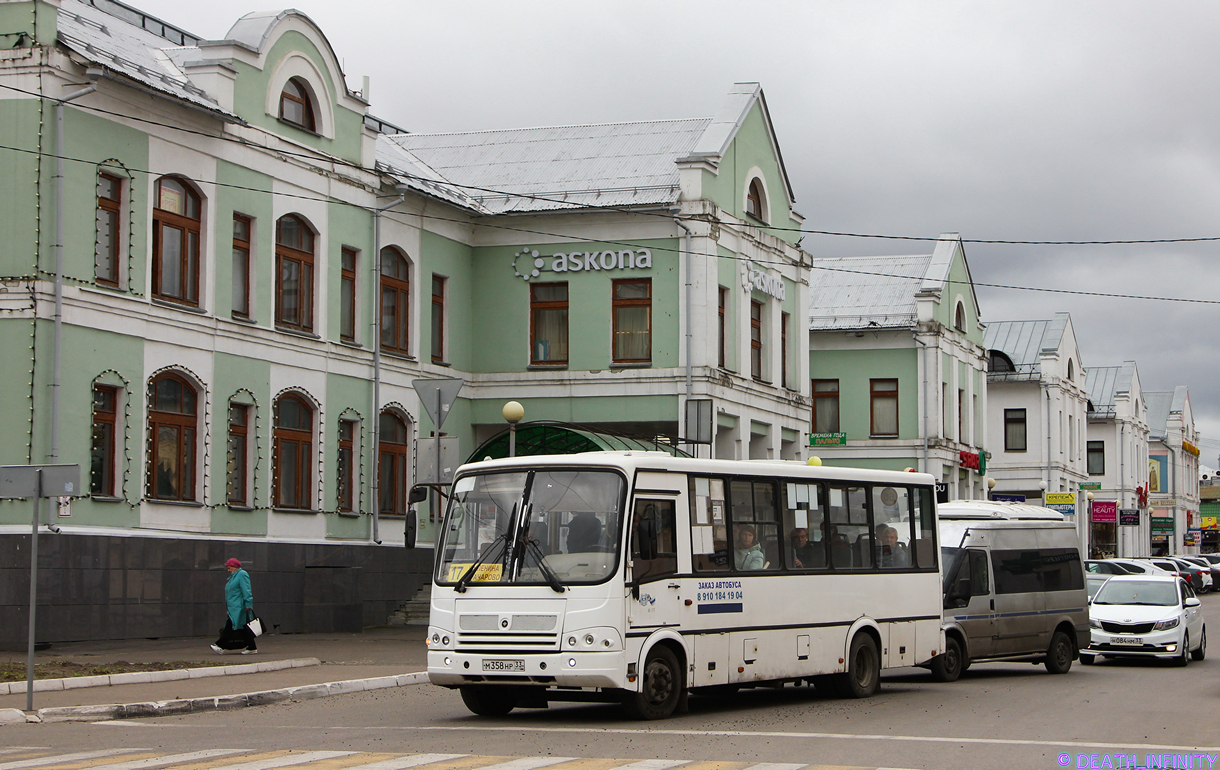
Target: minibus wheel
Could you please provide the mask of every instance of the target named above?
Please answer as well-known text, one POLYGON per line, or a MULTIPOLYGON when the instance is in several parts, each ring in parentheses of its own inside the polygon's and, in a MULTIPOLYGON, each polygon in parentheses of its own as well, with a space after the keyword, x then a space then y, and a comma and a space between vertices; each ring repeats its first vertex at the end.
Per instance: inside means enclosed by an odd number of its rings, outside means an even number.
POLYGON ((871 697, 879 688, 879 657, 876 643, 868 633, 860 632, 852 640, 848 655, 848 672, 839 675, 839 690, 842 697, 859 698, 871 697))
POLYGON ((673 713, 679 702, 683 686, 682 671, 673 652, 665 644, 657 644, 650 650, 644 666, 640 692, 627 692, 623 700, 623 706, 631 717, 642 720, 651 720, 667 718, 673 713))
POLYGON ((1053 674, 1065 674, 1070 670, 1074 653, 1073 646, 1070 638, 1063 631, 1056 631, 1053 635, 1044 663, 1046 670, 1053 674))
POLYGON ((962 654, 961 645, 955 637, 949 636, 946 640, 946 649, 942 654, 935 657, 931 664, 931 670, 936 681, 943 682, 952 682, 957 680, 962 672, 962 654))
POLYGON ((463 702, 472 713, 482 716, 502 716, 507 714, 517 706, 517 695, 511 690, 506 688, 493 686, 461 686, 459 690, 463 702))

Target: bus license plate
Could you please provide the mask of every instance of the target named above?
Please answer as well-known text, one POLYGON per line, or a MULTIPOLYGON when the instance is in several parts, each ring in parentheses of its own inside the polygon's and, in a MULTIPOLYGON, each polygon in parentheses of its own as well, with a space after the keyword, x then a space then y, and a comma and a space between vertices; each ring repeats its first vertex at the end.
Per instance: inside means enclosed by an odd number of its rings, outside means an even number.
POLYGON ((1116 645, 1142 645, 1144 640, 1140 637, 1112 637, 1111 642, 1116 645))
POLYGON ((498 659, 486 660, 482 660, 482 670, 485 672, 525 672, 524 659, 498 659))

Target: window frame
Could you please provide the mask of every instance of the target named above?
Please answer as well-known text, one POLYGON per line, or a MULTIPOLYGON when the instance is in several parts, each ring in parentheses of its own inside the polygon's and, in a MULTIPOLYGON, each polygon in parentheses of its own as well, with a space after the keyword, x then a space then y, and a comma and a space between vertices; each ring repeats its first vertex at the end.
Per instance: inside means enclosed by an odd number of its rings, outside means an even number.
POLYGON ((1023 408, 1007 408, 1003 410, 1005 452, 1028 452, 1028 433, 1027 410, 1023 408), (1010 442, 1010 426, 1014 427, 1020 425, 1023 440, 1018 447, 1015 442, 1010 442))
POLYGON ((763 303, 756 300, 751 299, 750 308, 751 348, 751 376, 753 380, 763 382, 763 303))
POLYGON ((316 234, 304 217, 289 213, 276 220, 275 251, 276 257, 275 298, 275 325, 280 328, 308 333, 312 333, 314 328, 314 309, 315 269, 316 234), (289 319, 285 311, 284 276, 284 267, 286 263, 295 263, 298 267, 298 277, 297 320, 289 319), (310 241, 313 251, 307 252, 282 243, 281 234, 283 223, 289 219, 295 220, 310 236, 310 241))
POLYGON ((386 246, 380 251, 378 264, 379 272, 378 308, 379 318, 379 346, 380 350, 410 357, 411 327, 411 291, 413 264, 400 249, 393 246, 386 246), (406 278, 385 275, 385 260, 387 256, 400 260, 405 267, 406 278), (393 294, 393 325, 390 342, 386 341, 387 329, 387 320, 385 300, 388 291, 393 294))
POLYGON ((339 316, 340 340, 352 343, 356 343, 357 315, 357 281, 359 250, 344 245, 341 249, 340 272, 340 309, 339 316), (351 268, 347 268, 347 260, 349 256, 351 261, 351 268), (345 326, 350 330, 345 333, 345 326))
POLYGON ((727 311, 729 295, 729 288, 722 285, 718 285, 718 366, 721 368, 726 368, 727 326, 727 311))
POLYGON ((249 426, 251 415, 250 405, 229 401, 227 418, 228 430, 226 480, 226 502, 229 506, 250 507, 248 478, 249 474, 249 426), (235 413, 243 415, 240 424, 234 420, 235 413), (240 444, 236 447, 234 439, 240 439, 240 444), (233 494, 236 485, 237 495, 233 494))
POLYGON ((446 362, 446 300, 449 278, 433 273, 432 278, 431 325, 431 341, 432 345, 431 358, 433 363, 441 364, 446 362))
POLYGON ((301 394, 289 391, 275 400, 273 411, 273 444, 272 448, 273 462, 272 507, 276 509, 298 511, 312 511, 315 498, 312 469, 314 446, 314 435, 313 430, 317 412, 312 402, 301 394), (297 488, 295 492, 299 502, 307 503, 309 507, 297 507, 286 505, 282 479, 283 447, 290 442, 297 447, 297 488), (279 415, 284 400, 293 400, 299 403, 309 415, 309 430, 280 427, 279 415))
POLYGON ((789 355, 788 340, 788 331, 790 323, 791 314, 786 312, 781 312, 781 387, 788 388, 788 359, 789 355))
POLYGON ((813 401, 813 407, 811 411, 811 428, 813 433, 834 433, 841 432, 840 391, 840 381, 836 379, 811 379, 811 393, 813 401), (835 430, 830 430, 818 425, 817 418, 819 399, 833 400, 835 404, 835 430), (818 391, 818 385, 834 384, 834 391, 818 391))
POLYGON ((102 285, 113 288, 119 288, 121 271, 120 262, 122 235, 122 206, 124 186, 122 178, 106 172, 99 172, 98 177, 95 228, 95 281, 102 285), (99 259, 102 255, 101 229, 97 225, 104 212, 111 222, 111 237, 109 258, 111 266, 111 275, 103 276, 100 270, 99 259), (102 195, 100 190, 102 179, 110 182, 114 187, 114 198, 108 198, 102 195))
POLYGON ((1105 475, 1105 440, 1086 440, 1086 472, 1090 475, 1105 475), (1096 458, 1098 461, 1098 465, 1093 464, 1096 458))
POLYGON ((401 426, 403 433, 403 443, 386 441, 386 432, 379 424, 378 439, 378 463, 379 483, 377 504, 380 515, 403 516, 407 513, 407 491, 410 486, 410 430, 406 421, 393 411, 385 410, 379 416, 379 420, 392 419, 401 426), (390 508, 385 505, 388 500, 390 508))
POLYGON ((901 435, 899 392, 899 378, 871 378, 870 383, 870 437, 883 438, 895 438, 901 435), (893 409, 894 429, 893 433, 878 433, 877 428, 877 413, 879 401, 893 399, 893 409), (895 385, 892 390, 878 390, 878 384, 891 382, 895 385))
POLYGON ((115 497, 116 479, 118 425, 117 419, 120 391, 118 387, 99 384, 94 384, 92 388, 93 403, 92 412, 92 433, 90 475, 90 495, 100 497, 115 497), (98 472, 92 467, 99 448, 98 428, 107 429, 101 438, 102 468, 98 472), (99 408, 98 394, 108 394, 110 398, 110 409, 99 408))
POLYGON ((612 323, 611 356, 612 363, 621 364, 639 364, 652 362, 653 317, 652 312, 652 278, 630 278, 628 279, 614 279, 611 283, 611 309, 612 323), (619 311, 633 308, 645 308, 647 317, 646 332, 648 340, 646 358, 628 358, 620 355, 619 344, 620 334, 629 334, 619 330, 619 311), (643 298, 618 298, 619 286, 640 285, 647 287, 647 296, 643 298))
POLYGON ((745 214, 762 223, 766 223, 765 208, 766 197, 760 180, 756 177, 752 178, 747 186, 745 214))
POLYGON ((357 456, 355 449, 359 421, 341 416, 337 437, 336 474, 336 509, 341 513, 354 513, 356 502, 356 484, 355 463, 357 456))
POLYGON ((234 228, 233 239, 233 272, 231 278, 234 290, 231 311, 232 317, 247 320, 251 320, 250 288, 251 280, 251 258, 254 218, 234 212, 233 217, 234 228), (242 273, 244 277, 243 285, 244 289, 240 297, 240 308, 238 300, 239 296, 236 291, 236 277, 239 273, 238 268, 239 253, 244 257, 242 273), (239 238, 239 224, 244 224, 245 230, 245 239, 239 238))
POLYGON ((147 497, 154 502, 182 502, 193 503, 198 501, 197 490, 198 482, 196 473, 200 391, 189 380, 177 372, 169 371, 156 375, 150 382, 150 397, 148 409, 149 445, 147 476, 147 497), (179 491, 176 496, 163 496, 158 493, 158 482, 160 478, 157 462, 158 437, 162 427, 177 430, 177 442, 176 461, 180 470, 179 491), (158 383, 164 380, 174 380, 194 396, 194 413, 161 411, 155 408, 158 383))
POLYGON ((152 210, 152 295, 157 300, 193 307, 199 307, 201 264, 203 256, 202 233, 203 203, 202 198, 184 178, 166 174, 155 181, 152 210), (162 278, 164 273, 163 232, 166 228, 180 231, 182 235, 179 258, 179 290, 183 296, 179 297, 165 293, 162 278), (167 181, 173 181, 183 187, 186 214, 179 214, 159 208, 162 185, 167 181), (192 200, 200 218, 192 219, 189 214, 192 200), (192 254, 192 235, 194 247, 192 254))
POLYGON ((570 356, 569 340, 570 324, 570 287, 568 281, 530 283, 530 302, 529 320, 530 332, 530 365, 535 366, 568 366, 568 356, 561 359, 549 358, 540 360, 537 355, 539 349, 537 335, 538 312, 554 310, 563 312, 563 321, 562 325, 565 347, 570 356), (538 300, 537 295, 539 289, 563 286, 565 296, 564 300, 538 300))
POLYGON ((278 119, 290 125, 314 133, 318 133, 316 129, 317 121, 311 90, 303 79, 298 77, 293 77, 286 80, 281 90, 278 106, 278 119), (299 105, 305 118, 302 123, 287 116, 284 108, 286 100, 291 103, 299 105), (301 93, 299 97, 286 91, 291 84, 301 93))

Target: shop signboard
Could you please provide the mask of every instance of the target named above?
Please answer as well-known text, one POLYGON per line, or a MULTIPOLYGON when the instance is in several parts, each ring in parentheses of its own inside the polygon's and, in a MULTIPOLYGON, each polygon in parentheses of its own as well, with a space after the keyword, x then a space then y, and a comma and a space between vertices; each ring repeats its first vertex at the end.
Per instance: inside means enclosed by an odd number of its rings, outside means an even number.
POLYGON ((1173 533, 1175 529, 1173 517, 1151 517, 1151 526, 1152 532, 1173 533))
POLYGON ((1212 516, 1203 516, 1201 519, 1201 529, 1206 530, 1215 530, 1220 529, 1220 517, 1212 516))
POLYGON ((1137 509, 1120 509, 1118 513, 1119 521, 1119 526, 1139 526, 1140 522, 1140 511, 1137 509))
POLYGON ((1001 502, 1026 503, 1026 495, 1014 494, 993 493, 990 499, 993 501, 1001 502))
POLYGON ((1092 504, 1092 521, 1095 523, 1108 523, 1112 524, 1117 522, 1117 502, 1111 501, 1094 501, 1092 504))
POLYGON ((1184 546, 1189 546, 1198 545, 1201 540, 1201 532, 1198 530, 1189 530, 1184 534, 1183 543, 1184 546))
POLYGON ((1101 490, 1101 482, 1081 482, 1079 486, 1080 490, 1101 490))
POLYGON ((1045 495, 1045 505, 1046 507, 1066 515, 1074 515, 1076 512, 1076 497, 1075 493, 1069 492, 1064 493, 1058 492, 1047 492, 1045 495))
POLYGON ((846 432, 838 432, 836 433, 809 433, 809 446, 845 446, 847 442, 846 432))

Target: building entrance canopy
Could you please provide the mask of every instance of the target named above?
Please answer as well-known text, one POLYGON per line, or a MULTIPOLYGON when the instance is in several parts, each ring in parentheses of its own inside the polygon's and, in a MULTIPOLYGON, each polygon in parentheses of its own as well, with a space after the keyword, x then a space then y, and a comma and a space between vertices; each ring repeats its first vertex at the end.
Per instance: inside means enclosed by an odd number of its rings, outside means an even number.
MULTIPOLYGON (((674 446, 646 439, 615 434, 589 427, 565 423, 539 421, 520 424, 516 430, 516 456, 559 454, 572 454, 596 451, 662 451, 672 455, 686 457, 690 455, 674 446)), ((484 443, 469 456, 467 462, 509 457, 509 432, 505 430, 484 443)))

